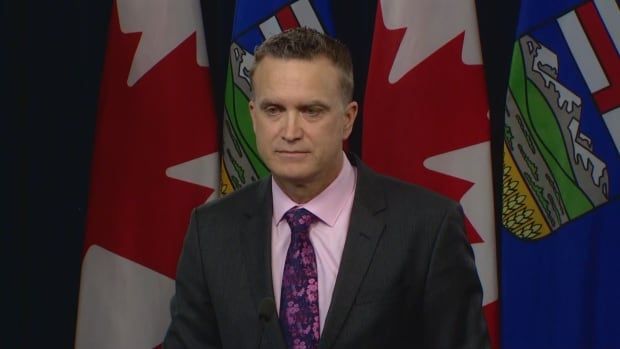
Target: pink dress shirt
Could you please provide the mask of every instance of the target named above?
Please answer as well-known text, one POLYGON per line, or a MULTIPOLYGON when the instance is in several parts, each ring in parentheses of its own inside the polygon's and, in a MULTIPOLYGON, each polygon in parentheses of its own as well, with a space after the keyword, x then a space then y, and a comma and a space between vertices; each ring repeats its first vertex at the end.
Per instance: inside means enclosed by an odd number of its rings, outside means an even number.
POLYGON ((282 218, 287 211, 296 206, 305 208, 318 217, 319 221, 310 228, 309 236, 314 248, 317 261, 317 267, 319 291, 319 304, 320 330, 323 330, 335 283, 348 230, 356 183, 356 172, 345 155, 344 157, 342 169, 334 181, 320 194, 308 202, 302 205, 297 204, 286 195, 272 178, 273 209, 271 249, 273 286, 276 306, 279 314, 283 271, 291 233, 288 223, 282 218))

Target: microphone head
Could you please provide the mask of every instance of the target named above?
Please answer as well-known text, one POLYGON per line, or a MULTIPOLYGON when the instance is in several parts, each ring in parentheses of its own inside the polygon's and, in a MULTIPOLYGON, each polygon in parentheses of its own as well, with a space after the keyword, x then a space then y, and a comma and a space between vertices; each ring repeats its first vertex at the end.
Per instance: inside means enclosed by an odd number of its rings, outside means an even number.
POLYGON ((274 299, 270 297, 266 297, 261 300, 261 301, 258 308, 258 315, 260 320, 265 322, 269 322, 272 318, 276 308, 274 299))

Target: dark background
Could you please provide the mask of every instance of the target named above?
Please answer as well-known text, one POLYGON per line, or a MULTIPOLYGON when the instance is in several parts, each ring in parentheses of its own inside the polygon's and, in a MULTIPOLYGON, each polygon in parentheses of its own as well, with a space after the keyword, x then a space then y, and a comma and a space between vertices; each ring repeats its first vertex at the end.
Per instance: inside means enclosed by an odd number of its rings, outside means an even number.
MULTIPOLYGON (((106 43, 107 27, 112 4, 112 0, 86 1, 3 0, 0 16, 0 129, 2 165, 1 178, 2 217, 0 221, 1 290, 3 325, 0 340, 1 348, 72 348, 76 318, 80 268, 92 148, 99 86, 106 43)), ((517 0, 476 0, 491 113, 494 174, 500 173, 504 102, 511 51, 519 4, 517 0)), ((356 68, 356 99, 362 102, 376 9, 377 0, 334 0, 334 14, 338 37, 351 47, 356 68)), ((223 90, 234 3, 229 0, 202 0, 206 35, 218 114, 222 115, 223 90)), ((350 143, 351 150, 360 153, 361 116, 350 143)))

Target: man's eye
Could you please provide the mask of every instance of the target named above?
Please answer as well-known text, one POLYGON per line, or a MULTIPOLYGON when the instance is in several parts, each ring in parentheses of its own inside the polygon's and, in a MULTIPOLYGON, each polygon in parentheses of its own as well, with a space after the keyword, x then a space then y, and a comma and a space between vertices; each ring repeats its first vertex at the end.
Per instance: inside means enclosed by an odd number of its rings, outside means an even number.
POLYGON ((280 108, 279 108, 275 106, 268 106, 270 107, 265 108, 265 113, 269 115, 278 115, 280 112, 280 108))
POLYGON ((320 115, 322 111, 320 108, 309 108, 303 111, 304 116, 305 115, 311 117, 315 117, 320 115))

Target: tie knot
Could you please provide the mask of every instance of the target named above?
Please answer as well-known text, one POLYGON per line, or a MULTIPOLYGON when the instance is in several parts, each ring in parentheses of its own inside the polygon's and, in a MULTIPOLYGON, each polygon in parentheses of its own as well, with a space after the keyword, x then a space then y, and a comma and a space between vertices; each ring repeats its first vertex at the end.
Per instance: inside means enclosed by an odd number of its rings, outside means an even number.
POLYGON ((302 231, 308 231, 311 224, 317 220, 317 217, 309 211, 304 208, 293 208, 286 212, 285 217, 290 227, 293 232, 302 231))

